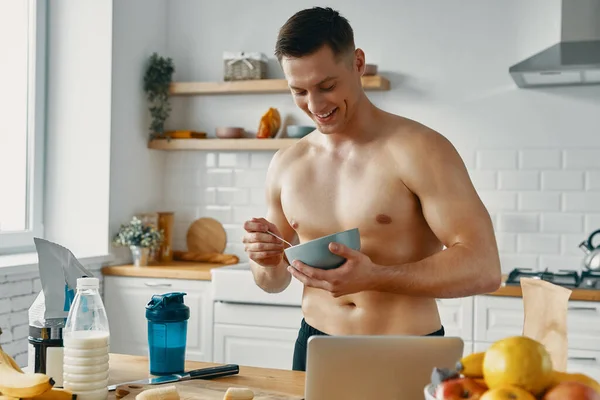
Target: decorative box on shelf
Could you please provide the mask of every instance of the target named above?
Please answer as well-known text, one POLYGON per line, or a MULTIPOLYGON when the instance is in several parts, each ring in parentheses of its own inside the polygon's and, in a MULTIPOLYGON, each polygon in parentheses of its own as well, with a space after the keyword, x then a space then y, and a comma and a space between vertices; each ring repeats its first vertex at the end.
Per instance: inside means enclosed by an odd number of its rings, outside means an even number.
POLYGON ((223 56, 224 66, 224 81, 230 81, 251 80, 266 79, 267 75, 268 58, 264 53, 252 52, 248 53, 244 52, 224 52, 223 56))

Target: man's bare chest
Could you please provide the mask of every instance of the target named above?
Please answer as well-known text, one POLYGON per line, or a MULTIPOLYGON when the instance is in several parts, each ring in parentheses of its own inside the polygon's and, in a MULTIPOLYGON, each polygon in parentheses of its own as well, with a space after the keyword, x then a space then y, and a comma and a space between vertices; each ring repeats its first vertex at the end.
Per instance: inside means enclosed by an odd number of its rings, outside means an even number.
POLYGON ((298 233, 302 241, 308 240, 342 230, 358 227, 362 236, 378 236, 395 233, 413 222, 419 211, 418 201, 392 169, 377 168, 366 166, 362 169, 353 168, 349 169, 339 168, 319 169, 310 167, 295 171, 282 183, 281 200, 283 211, 289 223, 298 233))

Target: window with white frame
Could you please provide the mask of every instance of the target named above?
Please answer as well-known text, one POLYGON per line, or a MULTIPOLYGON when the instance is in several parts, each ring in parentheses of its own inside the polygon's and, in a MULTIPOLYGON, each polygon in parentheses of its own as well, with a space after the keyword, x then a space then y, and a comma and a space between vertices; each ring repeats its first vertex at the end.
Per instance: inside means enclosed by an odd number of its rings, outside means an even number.
POLYGON ((46 67, 45 63, 46 47, 46 0, 2 0, 0 4, 0 75, 2 79, 2 92, 0 102, 0 254, 32 250, 34 236, 43 236, 42 212, 43 208, 43 197, 45 109, 45 83, 46 67))

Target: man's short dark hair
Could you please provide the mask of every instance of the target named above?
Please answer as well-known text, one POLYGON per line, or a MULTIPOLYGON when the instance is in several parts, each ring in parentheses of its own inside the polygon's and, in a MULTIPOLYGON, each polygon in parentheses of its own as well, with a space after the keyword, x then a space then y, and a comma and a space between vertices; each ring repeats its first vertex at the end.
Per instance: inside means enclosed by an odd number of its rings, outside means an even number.
POLYGON ((280 29, 275 48, 275 55, 280 62, 283 56, 297 58, 311 54, 317 51, 324 45, 329 46, 336 58, 355 49, 353 30, 347 19, 331 8, 313 7, 313 8, 301 10, 288 19, 280 29))

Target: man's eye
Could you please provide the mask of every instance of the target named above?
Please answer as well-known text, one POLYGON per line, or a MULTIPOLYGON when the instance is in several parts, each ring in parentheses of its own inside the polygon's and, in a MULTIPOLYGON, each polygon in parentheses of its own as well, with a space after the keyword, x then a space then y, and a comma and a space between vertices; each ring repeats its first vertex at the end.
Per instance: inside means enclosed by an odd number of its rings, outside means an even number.
POLYGON ((300 96, 305 94, 307 92, 303 91, 294 91, 294 93, 293 91, 294 95, 300 96))
POLYGON ((330 91, 334 89, 335 88, 335 84, 328 87, 324 88, 321 89, 324 91, 330 91))

